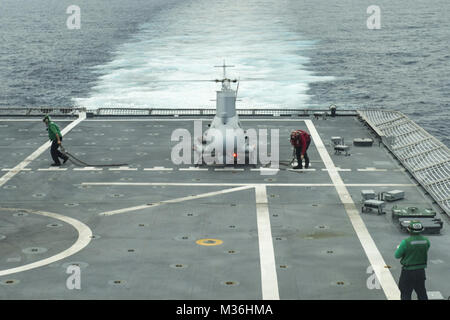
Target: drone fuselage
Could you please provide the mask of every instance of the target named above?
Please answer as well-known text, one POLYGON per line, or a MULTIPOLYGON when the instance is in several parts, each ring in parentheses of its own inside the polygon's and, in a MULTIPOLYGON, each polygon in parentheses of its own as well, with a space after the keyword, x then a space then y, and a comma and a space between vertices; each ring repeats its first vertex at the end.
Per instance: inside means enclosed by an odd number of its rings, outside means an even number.
POLYGON ((222 80, 222 90, 217 91, 216 100, 216 114, 209 128, 205 132, 202 137, 201 147, 199 141, 194 147, 194 151, 202 153, 202 157, 205 163, 226 164, 241 164, 248 163, 248 158, 253 149, 249 144, 246 134, 240 123, 239 118, 236 112, 236 91, 230 88, 230 80, 226 78, 222 80))

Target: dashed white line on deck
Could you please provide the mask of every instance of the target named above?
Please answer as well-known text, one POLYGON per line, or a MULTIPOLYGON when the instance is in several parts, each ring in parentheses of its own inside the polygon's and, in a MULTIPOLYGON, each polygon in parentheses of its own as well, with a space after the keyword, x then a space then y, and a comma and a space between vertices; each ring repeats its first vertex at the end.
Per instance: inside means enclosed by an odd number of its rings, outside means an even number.
POLYGON ((109 171, 137 171, 138 169, 139 168, 125 167, 119 167, 117 168, 109 168, 109 171))
POLYGON ((154 167, 152 168, 145 168, 142 170, 147 171, 173 171, 173 168, 159 167, 154 167))
POLYGON ((210 169, 208 168, 204 168, 194 167, 191 167, 187 168, 179 168, 179 171, 207 171, 210 169))
POLYGON ((100 171, 104 170, 102 168, 92 167, 81 167, 79 168, 73 168, 74 171, 100 171))

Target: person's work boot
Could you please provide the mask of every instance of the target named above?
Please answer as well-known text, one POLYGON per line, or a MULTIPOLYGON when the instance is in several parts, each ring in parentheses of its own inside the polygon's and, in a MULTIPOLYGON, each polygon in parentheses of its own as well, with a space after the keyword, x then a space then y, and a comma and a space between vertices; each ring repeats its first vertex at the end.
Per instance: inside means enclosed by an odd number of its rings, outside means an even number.
POLYGON ((61 166, 61 164, 59 163, 52 163, 51 166, 61 166))

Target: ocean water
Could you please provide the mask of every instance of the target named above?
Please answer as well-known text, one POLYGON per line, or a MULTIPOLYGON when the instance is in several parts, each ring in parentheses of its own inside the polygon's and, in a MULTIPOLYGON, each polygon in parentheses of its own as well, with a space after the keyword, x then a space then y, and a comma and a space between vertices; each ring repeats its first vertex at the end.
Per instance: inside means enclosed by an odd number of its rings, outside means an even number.
POLYGON ((222 69, 214 67, 224 62, 235 67, 226 68, 228 77, 240 79, 238 107, 319 108, 335 104, 340 108, 381 107, 402 111, 450 147, 450 2, 446 0, 371 0, 302 0, 126 0, 0 0, 0 106, 175 107, 173 108, 214 107, 215 91, 219 86, 215 82, 199 81, 222 78, 222 69), (81 8, 81 29, 68 30, 66 9, 74 4, 81 8), (366 23, 369 16, 367 9, 372 4, 380 7, 381 27, 378 31, 368 29, 366 23))

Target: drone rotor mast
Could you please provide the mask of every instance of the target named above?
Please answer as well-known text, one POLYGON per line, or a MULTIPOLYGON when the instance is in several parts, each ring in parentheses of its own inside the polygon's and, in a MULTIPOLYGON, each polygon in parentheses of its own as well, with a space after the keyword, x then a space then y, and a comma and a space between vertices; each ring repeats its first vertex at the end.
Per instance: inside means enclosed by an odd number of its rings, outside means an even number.
POLYGON ((236 67, 233 65, 226 65, 224 59, 223 64, 224 65, 215 66, 213 67, 222 68, 223 68, 223 79, 221 80, 216 80, 216 82, 222 82, 222 89, 230 89, 230 83, 231 81, 236 82, 236 80, 231 80, 226 77, 226 68, 229 67, 236 67))

